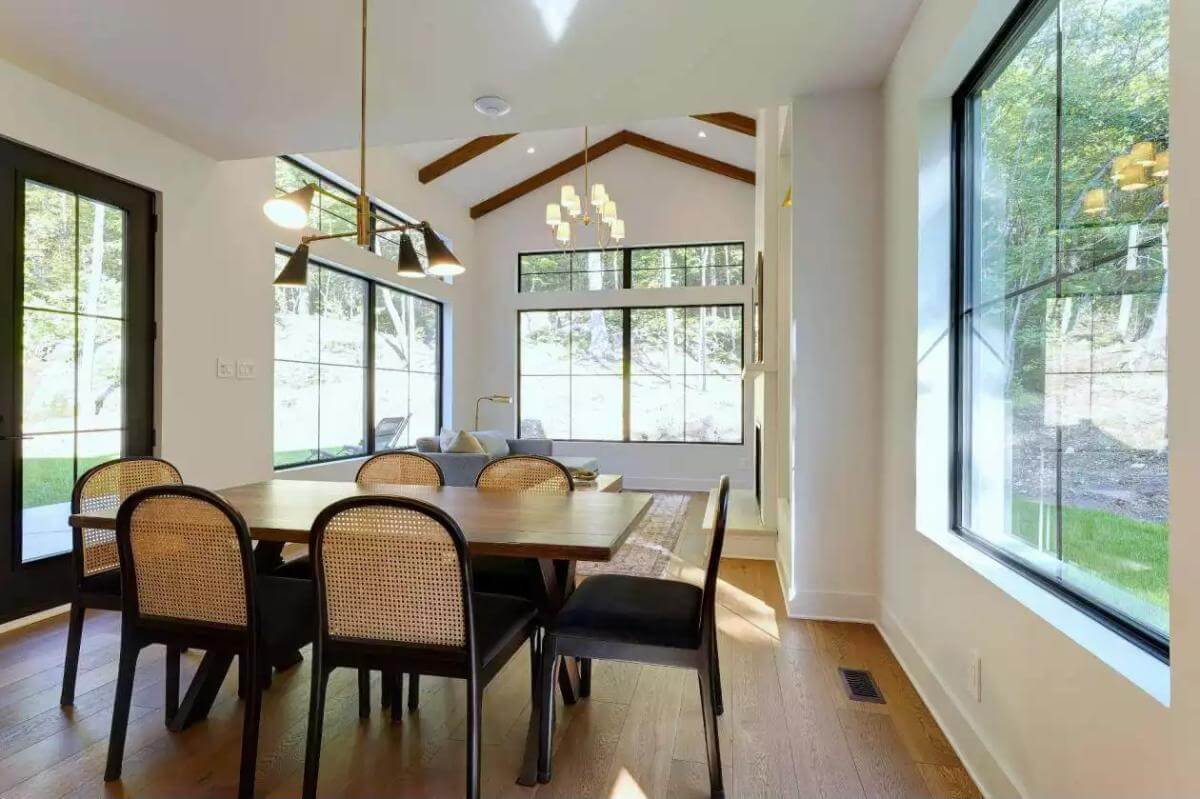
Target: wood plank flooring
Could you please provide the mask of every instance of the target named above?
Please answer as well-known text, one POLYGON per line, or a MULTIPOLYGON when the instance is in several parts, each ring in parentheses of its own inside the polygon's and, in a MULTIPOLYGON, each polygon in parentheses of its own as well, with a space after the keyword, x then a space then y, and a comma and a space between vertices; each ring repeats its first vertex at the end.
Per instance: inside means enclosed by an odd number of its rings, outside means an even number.
MULTIPOLYGON (((873 626, 788 619, 772 563, 728 560, 722 564, 718 624, 726 713, 718 722, 728 797, 821 797, 825 799, 976 799, 981 795, 890 651, 873 626), (838 682, 838 666, 871 669, 888 702, 882 706, 850 702, 838 682)), ((208 720, 178 735, 163 727, 163 652, 150 647, 139 660, 122 781, 107 785, 102 781, 116 671, 120 619, 116 613, 93 612, 86 623, 75 707, 61 710, 58 703, 66 628, 65 615, 0 637, 0 799, 74 797, 223 797, 235 795, 242 714, 233 675, 226 681, 208 720)), ((553 782, 532 790, 515 785, 529 715, 529 657, 520 652, 484 693, 484 795, 504 799, 684 799, 708 797, 708 778, 696 675, 668 668, 596 662, 591 698, 571 707, 559 706, 553 782)), ((461 795, 466 722, 463 687, 457 682, 423 677, 420 709, 393 725, 378 708, 378 674, 373 683, 376 706, 369 721, 358 720, 355 674, 342 670, 330 680, 319 795, 331 797, 449 797, 461 795)), ((260 797, 296 797, 300 792, 309 687, 308 661, 278 676, 265 697, 259 752, 257 792, 260 797)), ((669 566, 669 576, 699 582, 707 544, 700 527, 705 495, 696 495, 688 509, 688 522, 669 566)), ((184 655, 184 680, 190 679, 201 653, 184 655)))

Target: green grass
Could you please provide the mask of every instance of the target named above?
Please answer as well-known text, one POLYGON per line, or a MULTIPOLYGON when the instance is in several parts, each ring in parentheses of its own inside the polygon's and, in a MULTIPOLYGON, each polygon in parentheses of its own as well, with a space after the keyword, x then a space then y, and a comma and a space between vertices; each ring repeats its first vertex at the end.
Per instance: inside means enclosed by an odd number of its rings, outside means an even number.
MULTIPOLYGON (((55 458, 25 458, 22 463, 22 495, 24 507, 35 507, 69 501, 76 476, 73 470, 73 459, 69 457, 57 457, 55 458)), ((78 474, 83 474, 87 469, 112 457, 106 455, 89 458, 80 458, 78 466, 78 474)))
MULTIPOLYGON (((1168 579, 1168 529, 1167 524, 1141 521, 1104 511, 1063 506, 1063 559, 1097 575, 1107 582, 1138 598, 1164 609, 1169 608, 1168 579)), ((1019 538, 1036 547, 1039 515, 1039 504, 1018 498, 1013 501, 1013 532, 1019 538)))

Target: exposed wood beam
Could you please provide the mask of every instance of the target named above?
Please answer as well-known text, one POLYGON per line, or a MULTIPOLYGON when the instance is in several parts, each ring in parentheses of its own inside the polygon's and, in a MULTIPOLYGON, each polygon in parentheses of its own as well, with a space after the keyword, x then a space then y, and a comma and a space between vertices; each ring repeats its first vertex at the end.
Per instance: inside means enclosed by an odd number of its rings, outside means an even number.
POLYGON ((750 136, 756 136, 756 120, 748 116, 732 112, 721 112, 716 113, 692 115, 692 118, 750 136))
POLYGON ((753 185, 755 181, 755 173, 750 170, 722 161, 655 139, 630 131, 626 131, 626 143, 639 148, 686 164, 753 185))
POLYGON ((471 160, 515 136, 517 134, 501 134, 477 137, 421 168, 418 173, 420 183, 428 183, 459 166, 471 160))
MULTIPOLYGON (((477 204, 470 209, 471 218, 476 219, 521 197, 583 166, 584 162, 584 152, 582 150, 497 194, 477 204)), ((589 146, 588 161, 596 159, 627 143, 629 132, 622 130, 589 146)))

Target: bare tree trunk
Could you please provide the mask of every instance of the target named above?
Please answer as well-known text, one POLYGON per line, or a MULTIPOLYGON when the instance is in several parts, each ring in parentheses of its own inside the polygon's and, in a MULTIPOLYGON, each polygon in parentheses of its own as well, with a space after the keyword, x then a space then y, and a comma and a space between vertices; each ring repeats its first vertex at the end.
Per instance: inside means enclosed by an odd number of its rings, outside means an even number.
MULTIPOLYGON (((96 403, 94 393, 94 368, 98 321, 94 317, 97 311, 104 256, 104 231, 106 208, 102 203, 94 203, 90 253, 87 270, 87 285, 85 294, 77 306, 80 313, 85 315, 76 318, 79 325, 79 340, 77 386, 77 413, 85 407, 92 416, 99 415, 103 397, 96 403)), ((122 380, 124 376, 118 375, 118 380, 122 380)))

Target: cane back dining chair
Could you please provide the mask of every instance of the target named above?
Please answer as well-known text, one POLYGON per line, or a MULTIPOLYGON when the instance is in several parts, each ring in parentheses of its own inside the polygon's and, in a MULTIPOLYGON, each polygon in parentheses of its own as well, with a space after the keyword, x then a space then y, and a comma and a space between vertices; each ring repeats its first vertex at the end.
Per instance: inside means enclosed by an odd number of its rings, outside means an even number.
MULTIPOLYGON (((60 702, 65 707, 73 704, 84 620, 87 609, 121 610, 121 586, 117 546, 114 532, 110 530, 88 529, 72 526, 72 552, 75 587, 70 606, 68 635, 60 702)), ((70 508, 72 514, 115 509, 131 494, 143 488, 158 485, 180 485, 182 481, 179 471, 167 461, 151 457, 134 456, 108 461, 90 468, 77 480, 72 492, 70 508)))
MULTIPOLYGON (((305 799, 316 797, 327 681, 333 668, 377 669, 385 673, 412 672, 467 680, 468 729, 466 797, 477 799, 480 791, 482 690, 531 636, 536 627, 536 608, 520 598, 474 592, 465 537, 456 522, 441 509, 417 499, 397 496, 358 496, 339 501, 326 508, 315 520, 311 536, 317 594, 318 628, 313 652, 312 688, 303 790, 305 799)), ((531 678, 533 701, 537 702, 536 678, 531 678)))
POLYGON ((542 695, 540 711, 538 780, 550 782, 553 721, 552 688, 559 659, 564 656, 617 660, 691 668, 698 672, 711 794, 716 799, 724 795, 716 717, 723 713, 715 619, 715 605, 718 574, 728 512, 729 479, 723 475, 719 482, 716 513, 703 588, 679 581, 614 574, 591 575, 567 600, 545 632, 542 645, 540 688, 542 695))
POLYGON ((218 495, 199 487, 181 485, 144 488, 130 496, 118 510, 116 535, 122 582, 122 626, 119 666, 105 776, 106 782, 120 779, 137 660, 141 649, 150 644, 165 644, 169 651, 166 714, 171 719, 178 710, 178 652, 184 647, 202 649, 219 657, 226 668, 235 656, 242 658, 247 678, 238 796, 243 799, 253 796, 262 694, 270 664, 279 653, 293 651, 313 640, 314 599, 311 582, 256 573, 248 529, 242 515, 218 495))
MULTIPOLYGON (((360 484, 377 484, 416 485, 438 487, 445 486, 445 477, 440 465, 426 456, 416 452, 397 451, 380 453, 370 458, 362 464, 356 474, 356 482, 360 484)), ((398 721, 402 716, 402 703, 393 699, 403 695, 404 674, 382 674, 381 706, 391 708, 392 721, 398 721)), ((369 687, 369 670, 361 669, 359 675, 359 690, 360 718, 367 718, 370 712, 369 687)), ((419 674, 407 674, 408 682, 407 704, 410 710, 417 709, 419 702, 419 674)))

